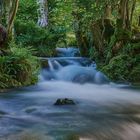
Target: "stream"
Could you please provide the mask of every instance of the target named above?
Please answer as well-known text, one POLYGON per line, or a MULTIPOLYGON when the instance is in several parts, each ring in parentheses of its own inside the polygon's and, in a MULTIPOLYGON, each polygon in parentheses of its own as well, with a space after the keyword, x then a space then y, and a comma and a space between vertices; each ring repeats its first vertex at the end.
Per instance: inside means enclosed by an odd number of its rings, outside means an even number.
POLYGON ((37 85, 19 89, 6 93, 0 94, 0 140, 140 140, 140 89, 132 87, 133 86, 122 84, 116 84, 112 82, 102 73, 97 70, 94 62, 86 58, 80 57, 77 49, 73 48, 57 48, 57 51, 60 57, 48 58, 40 58, 44 61, 48 61, 48 67, 42 69, 39 76, 39 81, 37 85), (69 105, 57 106, 53 104, 60 98, 68 98, 73 100, 77 105, 69 105))

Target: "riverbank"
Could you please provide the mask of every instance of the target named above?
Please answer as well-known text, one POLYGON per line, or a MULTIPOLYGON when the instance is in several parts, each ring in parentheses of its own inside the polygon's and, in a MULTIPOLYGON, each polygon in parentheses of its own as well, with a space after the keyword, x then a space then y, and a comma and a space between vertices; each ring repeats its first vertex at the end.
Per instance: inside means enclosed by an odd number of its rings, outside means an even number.
POLYGON ((9 89, 18 87, 31 85, 37 83, 38 81, 38 75, 40 68, 40 63, 37 57, 33 56, 31 50, 27 49, 22 46, 18 44, 18 45, 14 43, 10 43, 9 46, 10 49, 8 50, 7 54, 0 56, 0 87, 1 91, 5 91, 5 89, 9 89))
MULTIPOLYGON (((44 64, 39 74, 39 80, 37 84, 31 86, 25 87, 18 89, 18 88, 0 95, 0 104, 1 108, 0 121, 0 139, 4 140, 7 139, 12 140, 33 139, 42 140, 46 139, 55 140, 78 140, 84 138, 90 139, 107 138, 114 138, 117 133, 117 138, 123 140, 127 140, 126 135, 125 134, 131 131, 137 136, 139 137, 139 118, 140 110, 139 112, 140 102, 140 95, 139 93, 140 89, 136 89, 129 86, 128 85, 111 83, 103 73, 99 72, 96 68, 96 64, 88 58, 76 57, 72 54, 75 54, 77 55, 75 48, 68 49, 62 48, 64 49, 59 49, 58 57, 47 58, 43 58, 43 61, 47 60, 47 64, 44 64), (58 99, 65 99, 65 98, 69 99, 76 104, 66 105, 61 106, 54 105, 58 99), (71 54, 73 56, 68 56, 71 54)), ((128 136, 133 137, 131 134, 128 136)))

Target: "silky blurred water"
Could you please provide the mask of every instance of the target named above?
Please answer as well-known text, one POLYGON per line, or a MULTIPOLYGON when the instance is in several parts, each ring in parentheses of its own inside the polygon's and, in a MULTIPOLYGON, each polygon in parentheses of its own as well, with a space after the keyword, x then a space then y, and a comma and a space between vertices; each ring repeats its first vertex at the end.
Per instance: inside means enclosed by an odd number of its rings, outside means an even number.
POLYGON ((140 103, 140 89, 123 84, 117 84, 110 82, 106 76, 102 73, 97 70, 95 63, 88 59, 84 58, 69 56, 71 57, 46 58, 46 61, 49 61, 49 67, 43 68, 40 74, 40 80, 37 85, 14 90, 0 95, 0 140, 139 140, 140 138, 140 109, 139 111, 140 103), (69 98, 73 100, 77 105, 73 105, 57 106, 53 105, 58 98, 69 98))

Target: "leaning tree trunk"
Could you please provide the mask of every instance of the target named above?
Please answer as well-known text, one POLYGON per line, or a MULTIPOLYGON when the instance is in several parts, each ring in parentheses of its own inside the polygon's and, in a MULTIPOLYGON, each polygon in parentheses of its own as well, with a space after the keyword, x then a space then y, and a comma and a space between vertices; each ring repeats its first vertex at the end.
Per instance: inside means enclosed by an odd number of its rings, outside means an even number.
POLYGON ((132 25, 133 17, 134 12, 136 4, 136 0, 133 0, 131 11, 130 16, 130 27, 132 25))
POLYGON ((2 23, 2 19, 3 7, 3 0, 0 0, 0 23, 2 23))
POLYGON ((9 14, 8 25, 7 29, 8 37, 11 38, 12 36, 12 30, 15 17, 18 9, 19 1, 20 0, 15 0, 12 2, 12 6, 9 14))
POLYGON ((139 15, 138 26, 140 26, 140 17, 139 15))
MULTIPOLYGON (((116 56, 121 48, 123 48, 127 42, 130 38, 129 33, 126 36, 126 32, 129 32, 130 30, 131 29, 130 25, 130 21, 129 0, 120 0, 119 4, 118 15, 119 15, 116 22, 116 26, 115 31, 113 37, 110 42, 109 44, 109 48, 110 48, 107 55, 106 62, 107 63, 109 62, 112 57, 116 56)), ((131 16, 133 16, 132 14, 131 16)))
POLYGON ((48 1, 46 0, 37 0, 37 4, 39 5, 38 14, 38 25, 42 27, 47 27, 48 25, 48 1))
POLYGON ((130 23, 129 10, 129 0, 120 0, 119 14, 119 18, 122 22, 122 28, 124 29, 128 29, 130 27, 130 23))
MULTIPOLYGON (((130 26, 130 20, 129 5, 129 0, 120 0, 119 14, 119 18, 117 20, 117 25, 116 29, 117 27, 115 34, 116 34, 116 38, 118 38, 122 38, 118 40, 118 39, 117 40, 114 45, 112 49, 112 51, 114 55, 118 53, 119 50, 123 47, 126 42, 126 39, 128 42, 129 38, 129 34, 127 39, 125 36, 124 34, 123 36, 123 32, 128 31, 130 31, 131 27, 130 26), (119 33, 122 32, 122 34, 119 33), (121 34, 121 37, 120 36, 121 34)), ((133 13, 131 16, 133 17, 133 13)))

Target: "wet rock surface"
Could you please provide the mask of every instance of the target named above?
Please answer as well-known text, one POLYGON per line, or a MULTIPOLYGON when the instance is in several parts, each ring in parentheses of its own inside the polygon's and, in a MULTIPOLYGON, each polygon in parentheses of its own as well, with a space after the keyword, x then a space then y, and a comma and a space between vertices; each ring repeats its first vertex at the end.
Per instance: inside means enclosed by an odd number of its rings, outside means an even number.
POLYGON ((0 110, 0 116, 7 115, 8 113, 2 110, 0 110))
POLYGON ((56 105, 76 105, 76 103, 71 99, 66 98, 64 99, 57 99, 57 101, 53 104, 56 105))

